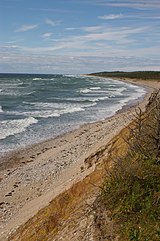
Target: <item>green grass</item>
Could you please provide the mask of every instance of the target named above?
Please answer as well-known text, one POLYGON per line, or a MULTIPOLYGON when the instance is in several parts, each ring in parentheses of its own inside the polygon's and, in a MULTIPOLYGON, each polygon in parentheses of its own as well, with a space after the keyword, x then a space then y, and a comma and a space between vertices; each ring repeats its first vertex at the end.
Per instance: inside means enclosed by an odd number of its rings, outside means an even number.
POLYGON ((102 194, 102 201, 105 202, 107 208, 111 211, 112 217, 118 223, 121 240, 147 240, 156 241, 160 240, 160 225, 159 227, 160 219, 160 167, 155 164, 149 164, 150 160, 140 161, 143 163, 133 163, 130 157, 126 157, 125 159, 121 160, 121 168, 116 165, 112 170, 110 176, 104 183, 102 194))

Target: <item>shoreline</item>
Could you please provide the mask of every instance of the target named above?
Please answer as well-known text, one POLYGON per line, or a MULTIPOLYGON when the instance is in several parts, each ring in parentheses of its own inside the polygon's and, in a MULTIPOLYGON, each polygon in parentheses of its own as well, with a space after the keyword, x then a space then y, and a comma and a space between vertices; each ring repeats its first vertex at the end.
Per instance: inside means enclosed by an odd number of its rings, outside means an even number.
MULTIPOLYGON (((146 90, 148 89, 144 95, 144 96, 138 98, 134 100, 131 100, 123 105, 121 108, 122 109, 117 110, 112 116, 106 117, 103 119, 95 121, 82 124, 77 126, 78 127, 73 127, 73 129, 71 129, 63 133, 61 133, 53 137, 40 140, 41 141, 29 144, 26 144, 26 146, 21 146, 16 149, 0 152, 0 172, 1 170, 1 164, 2 164, 4 159, 7 159, 7 161, 12 157, 16 155, 19 155, 19 153, 24 152, 25 152, 28 150, 32 149, 49 142, 60 138, 65 135, 67 135, 86 125, 98 123, 102 121, 105 121, 110 118, 119 113, 123 112, 124 109, 127 109, 136 106, 139 102, 143 101, 143 99, 149 90, 148 86, 141 84, 135 83, 134 80, 127 79, 121 80, 123 79, 111 78, 118 81, 123 82, 134 84, 138 86, 144 87, 146 90)), ((104 77, 100 77, 92 75, 89 76, 99 78, 106 78, 104 77)), ((80 75, 83 76, 88 76, 86 75, 80 75)))
MULTIPOLYGON (((126 105, 127 106, 113 116, 101 121, 82 125, 81 127, 55 138, 32 146, 20 151, 9 158, 9 160, 17 164, 2 170, 0 174, 2 188, 0 192, 2 199, 0 201, 1 213, 0 240, 4 240, 7 237, 30 218, 34 216, 40 209, 48 205, 51 200, 64 191, 70 188, 75 183, 81 180, 94 171, 96 164, 91 165, 85 162, 87 158, 105 146, 124 128, 132 121, 135 108, 137 106, 144 110, 149 97, 155 87, 146 83, 146 85, 140 84, 142 86, 148 88, 148 92, 140 103, 135 103, 134 106, 126 105)), ((160 82, 159 85, 157 83, 157 90, 160 86, 160 82)), ((130 83, 137 84, 137 83, 131 81, 130 83)))
MULTIPOLYGON (((0 169, 1 167, 1 163, 4 158, 7 159, 8 159, 9 156, 13 156, 17 154, 18 153, 36 146, 57 138, 61 137, 61 136, 71 132, 82 127, 84 125, 94 123, 105 120, 113 116, 122 109, 125 108, 127 108, 127 106, 134 106, 142 97, 133 97, 137 99, 130 100, 126 103, 122 102, 122 103, 120 102, 122 106, 116 107, 121 109, 114 111, 113 111, 112 115, 111 115, 108 117, 105 116, 98 120, 92 120, 89 122, 87 122, 87 120, 82 123, 75 124, 74 126, 68 128, 68 130, 60 130, 59 133, 53 133, 52 136, 48 136, 41 138, 43 139, 39 138, 38 140, 34 139, 32 141, 24 142, 16 146, 12 146, 8 148, 3 147, 3 138, 2 141, 2 149, 0 153, 0 169)), ((121 79, 112 78, 114 79, 112 80, 117 80, 121 82, 123 82, 121 79)), ((103 78, 105 77, 90 76, 93 77, 99 78, 103 78)), ((5 145, 5 139, 4 141, 4 147, 5 145)), ((79 75, 82 76, 86 76, 84 75, 79 75)), ((125 82, 127 81, 123 81, 125 82)), ((138 94, 138 91, 137 92, 138 94)), ((24 133, 25 135, 25 132, 24 133)), ((13 141, 12 142, 13 144, 13 141)))

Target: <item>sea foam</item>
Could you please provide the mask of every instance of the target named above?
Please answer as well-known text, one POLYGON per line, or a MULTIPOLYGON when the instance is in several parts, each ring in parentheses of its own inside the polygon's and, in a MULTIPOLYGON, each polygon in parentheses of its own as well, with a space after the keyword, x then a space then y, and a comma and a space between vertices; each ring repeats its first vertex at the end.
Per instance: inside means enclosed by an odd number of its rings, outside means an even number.
POLYGON ((17 134, 25 131, 27 127, 38 122, 39 121, 32 117, 29 117, 29 118, 14 120, 9 120, 1 121, 0 124, 0 139, 4 139, 9 136, 17 134))
POLYGON ((30 102, 31 103, 27 102, 24 103, 29 104, 32 106, 32 110, 30 111, 25 111, 17 112, 15 111, 11 112, 7 112, 14 115, 21 115, 29 117, 40 118, 59 117, 62 115, 69 113, 79 112, 81 111, 85 111, 85 109, 93 106, 97 104, 95 103, 67 103, 50 103, 36 102, 38 103, 30 102))

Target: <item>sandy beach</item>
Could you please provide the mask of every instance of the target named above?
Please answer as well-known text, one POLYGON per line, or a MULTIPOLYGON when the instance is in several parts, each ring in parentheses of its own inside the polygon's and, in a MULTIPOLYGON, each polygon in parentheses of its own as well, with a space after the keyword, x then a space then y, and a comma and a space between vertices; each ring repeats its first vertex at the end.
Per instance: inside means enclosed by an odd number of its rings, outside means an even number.
MULTIPOLYGON (((87 163, 86 159, 90 156, 106 146, 112 139, 116 135, 133 120, 134 116, 135 105, 129 105, 128 105, 112 117, 105 120, 90 124, 86 124, 75 130, 58 137, 13 153, 0 159, 0 225, 0 240, 5 240, 20 226, 32 217, 42 208, 48 205, 51 200, 59 194, 71 187, 75 183, 87 176, 95 169, 96 163, 87 163)), ((150 95, 154 89, 160 89, 160 82, 154 81, 147 81, 127 80, 125 81, 146 87, 147 93, 143 100, 141 100, 135 104, 139 106, 144 111, 150 95)))

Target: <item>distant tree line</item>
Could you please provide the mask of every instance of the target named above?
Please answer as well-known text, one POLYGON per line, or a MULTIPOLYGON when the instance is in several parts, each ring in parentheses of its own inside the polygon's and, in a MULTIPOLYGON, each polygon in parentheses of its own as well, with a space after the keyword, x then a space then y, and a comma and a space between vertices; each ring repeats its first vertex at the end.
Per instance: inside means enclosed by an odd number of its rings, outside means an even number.
POLYGON ((160 80, 160 71, 141 71, 127 72, 119 71, 116 71, 112 72, 101 72, 89 74, 92 75, 103 77, 107 77, 120 78, 124 78, 139 79, 148 80, 150 79, 155 80, 153 79, 157 80, 160 80))

